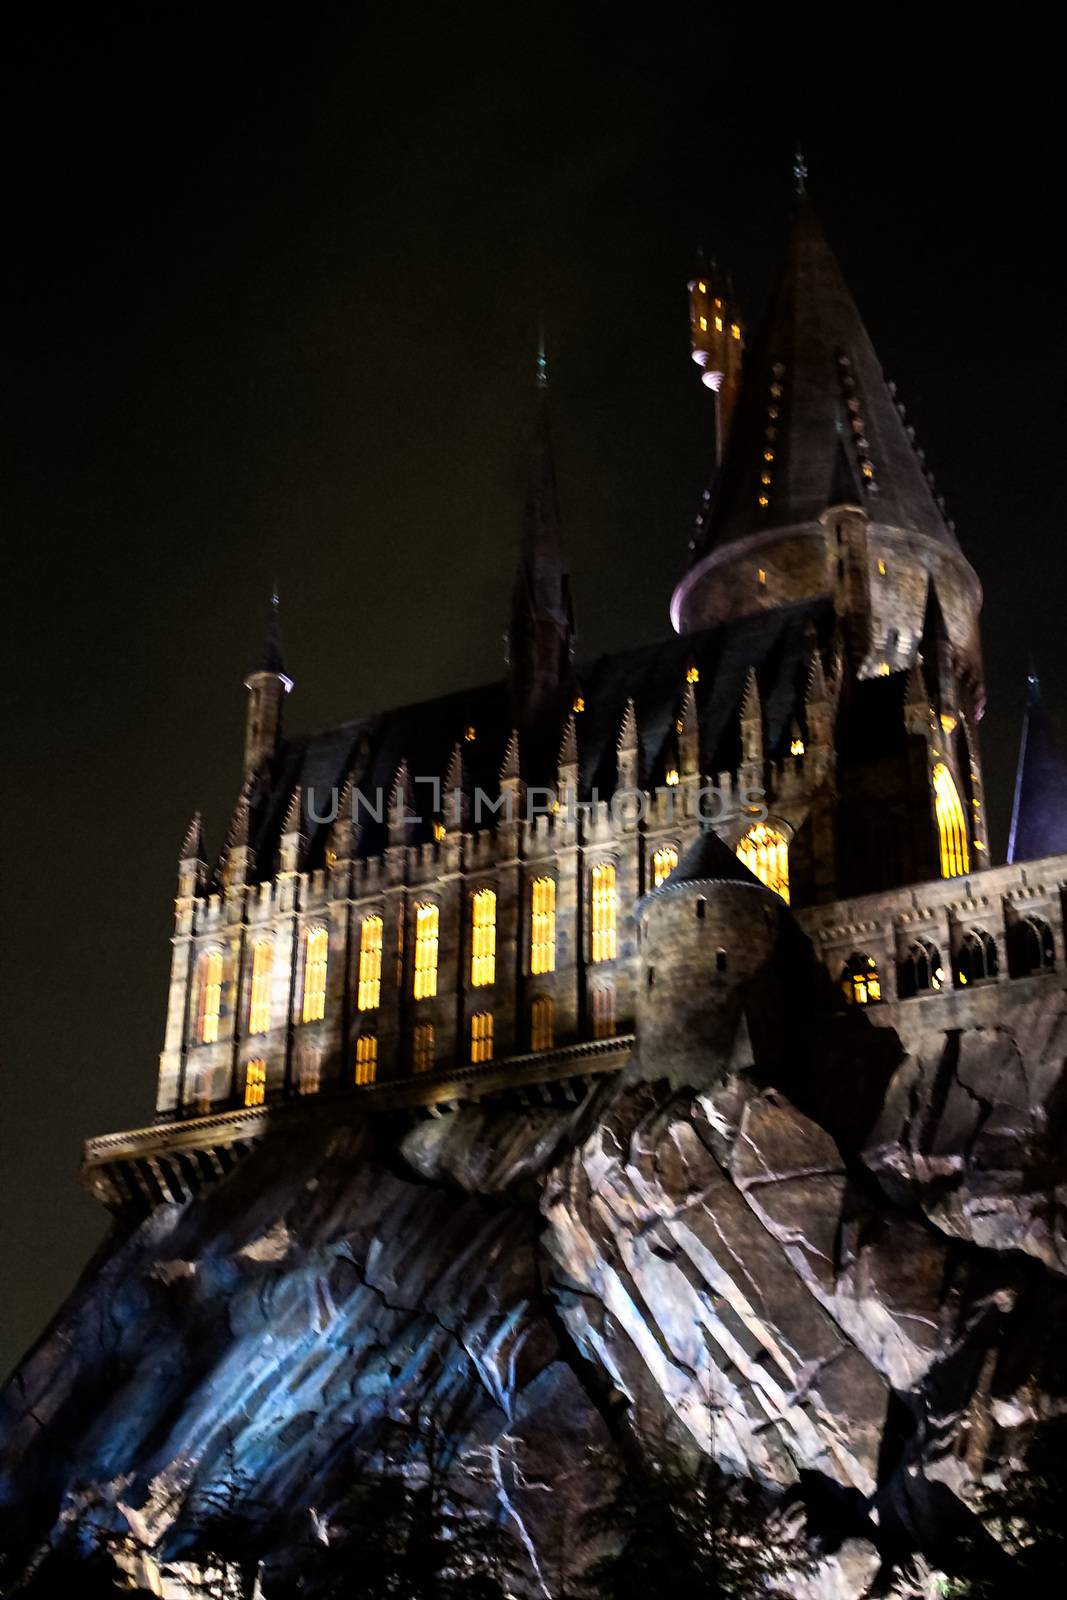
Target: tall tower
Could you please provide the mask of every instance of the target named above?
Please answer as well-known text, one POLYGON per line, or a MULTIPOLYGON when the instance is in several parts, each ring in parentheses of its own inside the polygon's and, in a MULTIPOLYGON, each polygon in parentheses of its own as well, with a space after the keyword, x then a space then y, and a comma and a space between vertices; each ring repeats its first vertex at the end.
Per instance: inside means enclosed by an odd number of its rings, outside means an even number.
POLYGON ((293 689, 293 681, 286 673, 281 639, 279 595, 276 588, 272 593, 266 640, 260 662, 244 679, 244 685, 249 692, 246 720, 243 773, 246 778, 276 752, 281 735, 284 698, 293 689))
POLYGON ((714 465, 719 465, 727 441, 740 388, 744 342, 740 313, 729 282, 712 263, 709 271, 702 271, 689 282, 691 351, 693 360, 702 370, 702 383, 713 393, 715 406, 714 465))

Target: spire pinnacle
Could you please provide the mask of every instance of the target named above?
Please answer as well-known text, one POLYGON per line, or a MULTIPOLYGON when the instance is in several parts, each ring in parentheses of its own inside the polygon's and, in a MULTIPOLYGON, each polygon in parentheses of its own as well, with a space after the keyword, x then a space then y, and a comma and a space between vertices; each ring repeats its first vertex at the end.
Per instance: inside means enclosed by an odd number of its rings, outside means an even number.
POLYGON ((538 342, 536 362, 536 385, 539 390, 547 390, 548 382, 548 373, 544 321, 542 317, 538 325, 538 342))
POLYGON ((798 146, 794 154, 794 159, 792 171, 795 185, 795 192, 798 197, 803 197, 806 193, 806 182, 808 175, 808 169, 802 151, 798 146))

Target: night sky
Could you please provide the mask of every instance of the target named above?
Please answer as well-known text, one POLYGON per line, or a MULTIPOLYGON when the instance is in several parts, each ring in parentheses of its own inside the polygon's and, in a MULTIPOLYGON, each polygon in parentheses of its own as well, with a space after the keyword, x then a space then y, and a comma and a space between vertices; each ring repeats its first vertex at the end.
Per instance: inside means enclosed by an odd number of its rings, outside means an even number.
POLYGON ((709 463, 710 407, 688 354, 686 280, 701 244, 729 265, 751 322, 790 213, 792 146, 803 139, 814 202, 986 589, 987 716, 983 734, 996 860, 1002 859, 1028 652, 1065 729, 1063 439, 1062 84, 1003 15, 979 43, 940 28, 935 9, 880 8, 880 33, 858 8, 750 8, 751 23, 710 5, 660 6, 641 28, 607 5, 329 8, 94 7, 75 24, 41 8, 4 42, 5 164, 9 181, 5 363, 7 676, 4 758, 3 1352, 5 1369, 41 1330, 103 1233, 104 1216, 76 1184, 81 1139, 150 1120, 164 1016, 176 857, 191 811, 202 806, 214 852, 240 779, 245 671, 259 647, 271 581, 280 581, 290 672, 289 727, 297 732, 498 676, 521 504, 537 322, 547 325, 560 482, 583 655, 659 637, 709 463))

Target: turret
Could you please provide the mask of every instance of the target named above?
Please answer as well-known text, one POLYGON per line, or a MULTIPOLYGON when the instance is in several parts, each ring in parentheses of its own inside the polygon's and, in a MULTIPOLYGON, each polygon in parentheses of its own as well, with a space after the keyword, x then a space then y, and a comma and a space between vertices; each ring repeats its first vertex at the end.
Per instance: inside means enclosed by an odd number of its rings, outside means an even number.
POLYGON ((244 678, 244 685, 249 692, 246 722, 243 774, 246 778, 276 753, 281 738, 284 697, 293 689, 293 681, 285 672, 280 626, 279 597, 276 589, 272 594, 267 636, 260 663, 244 678))
POLYGON ((702 370, 702 382, 713 394, 715 401, 715 430, 714 463, 718 465, 727 441, 741 380, 742 356, 744 346, 742 322, 729 279, 721 275, 713 262, 710 270, 699 272, 689 283, 691 352, 693 360, 702 370))

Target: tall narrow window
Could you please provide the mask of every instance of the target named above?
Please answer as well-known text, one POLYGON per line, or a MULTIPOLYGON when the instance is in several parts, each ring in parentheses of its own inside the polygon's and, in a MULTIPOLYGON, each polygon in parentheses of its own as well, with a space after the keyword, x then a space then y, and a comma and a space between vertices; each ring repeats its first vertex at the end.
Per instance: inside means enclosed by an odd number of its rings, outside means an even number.
POLYGON ((473 1064, 491 1060, 493 1056, 493 1016, 491 1012, 483 1011, 474 1014, 471 1019, 471 1045, 470 1058, 473 1064))
POLYGON ((554 1022, 555 1008, 553 999, 549 996, 540 996, 533 1001, 531 1009, 531 1048, 535 1051, 544 1051, 552 1049, 554 1045, 554 1022))
POLYGON ((375 1082, 377 1071, 377 1037, 372 1034, 360 1034, 356 1042, 355 1065, 355 1084, 362 1086, 375 1082))
POLYGON ((615 959, 617 946, 616 927, 617 902, 616 869, 612 863, 599 863, 592 868, 592 959, 594 963, 615 959))
POLYGON ((840 981, 846 1004, 866 1005, 880 1002, 882 998, 880 977, 875 959, 864 953, 854 951, 844 966, 840 981))
POLYGON ((200 1043, 208 1044, 216 1042, 219 1036, 223 967, 222 951, 212 949, 200 957, 198 972, 199 976, 197 1038, 200 1043))
POLYGON ((265 1098, 266 1068, 263 1059, 254 1059, 246 1063, 245 1072, 244 1103, 246 1107, 252 1107, 264 1104, 265 1098))
POLYGON ((495 979, 496 915, 496 894, 492 889, 484 888, 475 893, 472 898, 472 936, 471 983, 474 988, 493 984, 495 979))
POLYGON ((383 922, 381 916, 374 914, 364 918, 361 925, 359 959, 357 1003, 358 1009, 363 1011, 376 1009, 380 1003, 383 937, 383 922))
POLYGON ((758 823, 748 830, 737 846, 736 853, 740 860, 759 880, 789 904, 788 844, 784 833, 764 823, 758 823))
POLYGON ((653 886, 658 887, 664 882, 677 865, 678 859, 678 853, 676 848, 672 846, 664 846, 654 852, 653 859, 653 886))
POLYGON ((613 1037, 616 1031, 615 1010, 615 990, 611 984, 598 984, 590 990, 593 1031, 594 1037, 598 1039, 613 1037))
POLYGON ((530 971, 535 975, 554 972, 556 968, 556 883, 553 877, 539 877, 533 880, 531 887, 531 950, 530 971))
POLYGON ((998 975, 999 963, 995 941, 987 931, 979 929, 967 931, 962 941, 956 964, 956 981, 960 987, 994 978, 998 975))
POLYGON ((253 955, 249 1020, 249 1032, 253 1035, 265 1033, 269 1030, 271 1019, 271 998, 273 955, 273 945, 271 940, 260 940, 255 944, 253 955))
POLYGON ((415 965, 413 991, 415 1000, 436 996, 437 991, 439 932, 439 910, 435 904, 424 903, 416 907, 415 965))
POLYGON ((957 788, 947 766, 942 761, 934 766, 932 776, 935 804, 935 815, 938 827, 942 878, 950 878, 965 874, 970 870, 966 824, 957 788))
POLYGON ((317 1050, 311 1050, 302 1052, 299 1065, 299 1075, 298 1086, 300 1095, 316 1094, 319 1090, 321 1079, 321 1059, 317 1050))
POLYGON ((325 927, 306 928, 304 935, 304 968, 301 1020, 306 1023, 323 1019, 325 1011, 326 984, 328 951, 328 933, 325 927))
POLYGON ((435 1062, 435 1032, 432 1024, 423 1022, 415 1026, 413 1040, 413 1067, 417 1074, 432 1072, 435 1062))

